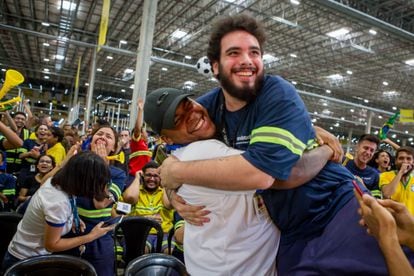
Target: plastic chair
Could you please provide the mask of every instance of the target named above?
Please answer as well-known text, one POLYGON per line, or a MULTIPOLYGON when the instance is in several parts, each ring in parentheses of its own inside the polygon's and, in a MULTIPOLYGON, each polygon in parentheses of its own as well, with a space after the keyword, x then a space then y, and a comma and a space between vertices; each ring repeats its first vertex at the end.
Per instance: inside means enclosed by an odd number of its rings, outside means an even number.
POLYGON ((7 252, 8 246, 13 237, 17 230, 18 223, 19 223, 23 216, 20 214, 12 212, 0 212, 0 227, 1 231, 0 240, 0 260, 3 260, 3 258, 6 252, 7 252))
POLYGON ((5 272, 4 276, 19 276, 23 275, 28 276, 57 276, 55 275, 64 276, 96 276, 97 274, 93 266, 87 261, 77 257, 66 255, 45 255, 41 256, 38 256, 22 260, 12 266, 5 272))
POLYGON ((135 259, 130 262, 125 270, 125 276, 162 276, 173 275, 188 276, 185 266, 181 261, 174 257, 169 255, 158 253, 153 253, 141 256, 135 259))
POLYGON ((125 246, 124 257, 125 266, 132 260, 137 257, 145 254, 146 241, 150 231, 154 227, 157 231, 157 242, 155 250, 156 253, 162 252, 161 251, 163 236, 163 231, 159 223, 154 220, 143 217, 133 216, 124 218, 122 222, 116 227, 115 233, 117 233, 119 228, 121 229, 124 237, 125 246))

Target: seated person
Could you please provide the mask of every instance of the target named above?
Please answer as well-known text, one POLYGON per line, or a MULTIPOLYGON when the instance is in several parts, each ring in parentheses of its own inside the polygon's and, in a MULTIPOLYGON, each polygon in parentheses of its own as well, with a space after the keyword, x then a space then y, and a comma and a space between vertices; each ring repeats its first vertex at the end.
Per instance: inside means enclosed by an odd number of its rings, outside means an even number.
MULTIPOLYGON (((162 227, 164 234, 162 245, 162 252, 167 253, 168 251, 168 233, 173 226, 172 222, 173 218, 173 211, 164 190, 160 185, 160 178, 158 172, 159 165, 153 161, 149 161, 142 169, 142 175, 137 172, 135 179, 127 189, 123 192, 122 201, 129 203, 133 205, 130 216, 142 216, 156 220, 162 227)), ((148 238, 146 251, 147 253, 152 252, 156 244, 156 230, 152 229, 148 238)))
POLYGON ((30 199, 39 188, 44 181, 44 177, 51 171, 55 168, 56 165, 53 157, 49 155, 44 154, 37 159, 35 164, 37 173, 33 175, 28 176, 22 184, 19 192, 18 199, 19 207, 18 205, 17 212, 23 214, 24 214, 30 200, 30 199))
MULTIPOLYGON (((6 173, 4 169, 0 169, 0 211, 12 211, 13 209, 15 197, 16 185, 16 179, 13 175, 6 173)), ((3 167, 5 158, 5 155, 3 151, 0 151, 0 167, 3 167)))

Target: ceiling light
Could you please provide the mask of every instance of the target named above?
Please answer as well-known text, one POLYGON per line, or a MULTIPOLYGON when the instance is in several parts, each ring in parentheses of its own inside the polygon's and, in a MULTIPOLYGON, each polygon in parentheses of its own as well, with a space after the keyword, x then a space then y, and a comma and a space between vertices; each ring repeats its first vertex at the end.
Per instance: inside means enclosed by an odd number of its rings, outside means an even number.
POLYGON ((370 34, 374 35, 378 34, 376 33, 378 32, 373 29, 370 29, 369 32, 370 34))
POLYGON ((349 33, 350 31, 350 29, 348 28, 341 28, 327 33, 326 34, 327 36, 338 39, 339 40, 345 40, 345 35, 349 33))
POLYGON ((85 86, 89 86, 89 83, 87 82, 86 81, 85 86))
POLYGON ((349 75, 352 75, 354 73, 352 71, 348 70, 345 72, 349 75))
POLYGON ((378 119, 382 119, 383 118, 382 115, 378 115, 378 119))
POLYGON ((66 58, 64 56, 60 55, 55 55, 55 59, 59 60, 63 60, 66 58))
POLYGON ((335 127, 339 127, 339 123, 338 122, 334 124, 335 127))
POLYGON ((394 134, 393 133, 392 138, 396 138, 397 136, 398 135, 394 134))
POLYGON ((121 89, 121 92, 126 92, 126 90, 125 89, 121 89))
POLYGON ((50 24, 46 22, 42 22, 41 24, 42 26, 46 26, 46 27, 50 26, 50 24))
POLYGON ((49 79, 49 76, 45 75, 44 77, 45 79, 49 79))
POLYGON ((408 137, 408 141, 410 141, 410 142, 414 140, 411 136, 409 139, 408 137))
POLYGON ((134 72, 134 70, 129 68, 128 68, 124 70, 125 75, 126 74, 130 74, 134 72))
POLYGON ((112 60, 114 58, 112 56, 108 56, 106 57, 108 60, 112 60))
POLYGON ((385 81, 384 80, 382 84, 385 86, 388 86, 389 84, 389 83, 385 81))
POLYGON ((334 130, 333 129, 332 125, 330 128, 329 126, 330 130, 334 130))
POLYGON ((368 99, 364 99, 365 104, 366 103, 369 103, 369 100, 368 99))
POLYGON ((43 46, 48 47, 50 46, 50 44, 45 42, 44 41, 43 46))
POLYGON ((374 54, 375 52, 369 48, 367 48, 361 45, 357 44, 356 44, 351 41, 350 44, 350 46, 363 52, 367 53, 374 54))
POLYGON ((42 59, 46 62, 49 62, 49 59, 47 58, 42 59))
POLYGON ((406 60, 405 62, 407 65, 414 66, 414 59, 408 59, 410 60, 406 60))
POLYGON ((42 69, 46 72, 47 72, 51 71, 47 68, 42 69))
POLYGON ((341 117, 341 120, 345 120, 345 117, 341 117))
POLYGON ((7 70, 3 68, 0 70, 4 72, 7 70))
POLYGON ((123 44, 127 44, 127 41, 123 40, 119 40, 121 41, 118 43, 123 44))
POLYGON ((295 85, 298 83, 296 81, 292 81, 292 84, 295 85))
POLYGON ((298 27, 298 24, 294 22, 287 20, 281 17, 275 16, 271 16, 271 19, 280 23, 282 23, 286 25, 294 27, 298 27))
POLYGON ((397 107, 393 106, 392 108, 393 110, 397 110, 397 107))
POLYGON ((405 133, 408 134, 409 133, 406 129, 405 133))
POLYGON ((163 66, 161 70, 164 71, 168 71, 168 68, 164 67, 163 66))
POLYGON ((393 90, 394 91, 385 91, 383 92, 383 96, 390 97, 394 97, 399 95, 401 94, 397 91, 393 90))
POLYGON ((171 35, 174 39, 180 39, 186 36, 188 33, 179 29, 178 29, 174 31, 171 35))
POLYGON ((97 68, 98 73, 99 72, 102 72, 103 71, 102 68, 97 68))
POLYGON ((326 93, 330 94, 331 92, 332 91, 328 89, 327 88, 326 93))
POLYGON ((264 63, 266 64, 274 62, 279 60, 278 58, 270 54, 264 54, 262 58, 263 62, 264 63))
POLYGON ((355 110, 354 109, 350 109, 350 111, 352 114, 355 110))
POLYGON ((328 104, 329 103, 325 102, 321 105, 326 106, 328 106, 328 104))
POLYGON ((192 59, 192 57, 188 55, 185 55, 185 59, 192 59))
POLYGON ((316 120, 318 119, 314 118, 311 120, 313 124, 314 123, 318 121, 316 120))
POLYGON ((76 4, 71 2, 72 1, 62 1, 60 9, 71 10, 75 10, 76 8, 76 4))
POLYGON ((342 80, 343 78, 343 76, 339 74, 333 74, 326 77, 332 80, 342 80))
POLYGON ((290 57, 297 58, 297 55, 295 54, 290 54, 290 57))
POLYGON ((134 84, 131 84, 129 88, 132 89, 134 89, 134 84))
POLYGON ((298 5, 301 3, 297 0, 290 0, 290 3, 294 5, 298 5))

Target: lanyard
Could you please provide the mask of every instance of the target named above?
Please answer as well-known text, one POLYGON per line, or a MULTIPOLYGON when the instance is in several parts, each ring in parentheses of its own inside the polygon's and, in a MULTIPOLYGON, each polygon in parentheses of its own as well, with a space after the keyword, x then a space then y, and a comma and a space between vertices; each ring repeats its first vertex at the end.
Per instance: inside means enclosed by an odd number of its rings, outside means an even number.
POLYGON ((80 220, 77 209, 76 204, 76 197, 71 195, 69 199, 73 215, 73 218, 75 226, 75 230, 77 234, 80 234, 80 220))

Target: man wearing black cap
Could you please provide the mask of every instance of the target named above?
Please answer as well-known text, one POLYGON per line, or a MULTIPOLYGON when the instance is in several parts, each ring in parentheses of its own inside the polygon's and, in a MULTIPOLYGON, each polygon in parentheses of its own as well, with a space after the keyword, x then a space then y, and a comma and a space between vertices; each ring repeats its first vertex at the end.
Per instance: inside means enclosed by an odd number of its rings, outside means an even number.
MULTIPOLYGON (((201 227, 185 223, 184 248, 185 261, 188 272, 193 275, 275 275, 276 271, 275 260, 280 236, 280 232, 272 222, 263 205, 259 206, 254 190, 236 191, 228 191, 191 186, 183 184, 177 193, 191 205, 203 205, 210 211, 209 218, 211 222, 201 227)), ((242 151, 235 150, 216 140, 205 140, 215 135, 215 127, 208 115, 206 109, 196 102, 188 98, 191 94, 186 94, 179 90, 168 88, 162 88, 150 93, 147 97, 144 109, 146 122, 168 143, 189 144, 171 153, 177 158, 184 161, 216 158, 234 155, 239 155, 242 151)))

